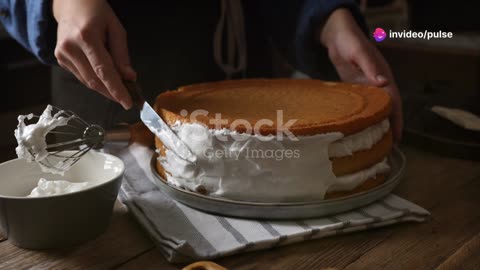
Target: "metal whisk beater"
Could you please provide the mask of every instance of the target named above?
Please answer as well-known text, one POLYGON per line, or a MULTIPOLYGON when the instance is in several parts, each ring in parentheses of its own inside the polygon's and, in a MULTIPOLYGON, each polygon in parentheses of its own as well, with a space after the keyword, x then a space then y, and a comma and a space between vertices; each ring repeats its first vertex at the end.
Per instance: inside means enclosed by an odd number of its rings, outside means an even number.
MULTIPOLYGON (((44 159, 37 161, 40 165, 53 172, 62 173, 71 168, 85 154, 92 149, 97 149, 102 148, 105 140, 105 131, 101 126, 88 124, 88 123, 72 111, 62 110, 56 107, 52 106, 52 114, 55 117, 64 117, 69 119, 66 125, 58 126, 48 132, 46 136, 47 150, 48 154, 44 159)), ((38 154, 31 147, 27 150, 34 159, 38 154)), ((33 118, 38 119, 40 116, 33 115, 33 118)))

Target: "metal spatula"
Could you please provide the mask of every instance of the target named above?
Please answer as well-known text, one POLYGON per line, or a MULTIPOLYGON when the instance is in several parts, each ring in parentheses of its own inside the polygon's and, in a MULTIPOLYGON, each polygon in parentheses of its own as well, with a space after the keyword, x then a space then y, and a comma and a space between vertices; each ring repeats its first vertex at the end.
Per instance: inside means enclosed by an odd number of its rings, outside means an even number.
POLYGON ((179 157, 191 163, 196 163, 196 157, 189 148, 176 134, 144 99, 141 93, 141 89, 137 82, 123 81, 130 94, 133 102, 140 111, 140 117, 142 121, 148 128, 148 129, 160 139, 167 149, 171 150, 179 157))

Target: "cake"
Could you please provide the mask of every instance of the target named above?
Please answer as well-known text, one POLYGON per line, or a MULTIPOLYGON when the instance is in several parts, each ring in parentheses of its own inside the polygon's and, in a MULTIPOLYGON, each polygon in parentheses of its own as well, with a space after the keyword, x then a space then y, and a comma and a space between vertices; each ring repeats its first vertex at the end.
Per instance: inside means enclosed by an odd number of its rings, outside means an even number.
POLYGON ((159 138, 155 138, 155 144, 159 155, 156 166, 157 171, 170 185, 211 196, 235 200, 255 202, 301 202, 336 198, 369 190, 383 183, 386 179, 390 169, 387 158, 393 145, 392 134, 388 118, 391 110, 390 96, 380 88, 362 85, 314 80, 274 79, 245 79, 188 85, 175 90, 162 93, 156 99, 155 110, 187 145, 196 157, 195 163, 180 159, 171 149, 166 149, 159 138))

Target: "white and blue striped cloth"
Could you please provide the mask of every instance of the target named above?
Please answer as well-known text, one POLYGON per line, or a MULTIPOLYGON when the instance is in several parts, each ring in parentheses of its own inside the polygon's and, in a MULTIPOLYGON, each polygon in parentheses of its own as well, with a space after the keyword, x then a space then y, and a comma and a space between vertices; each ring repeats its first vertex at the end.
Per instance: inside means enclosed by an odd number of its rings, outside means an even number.
POLYGON ((153 177, 150 166, 150 162, 153 151, 146 147, 135 144, 116 153, 125 162, 126 170, 120 194, 121 199, 156 243, 163 254, 171 262, 187 262, 212 259, 237 253, 263 249, 300 242, 308 240, 369 229, 407 221, 421 222, 427 219, 429 215, 428 211, 395 195, 389 195, 381 200, 367 206, 348 212, 327 217, 301 220, 281 221, 261 221, 218 216, 202 212, 188 207, 173 200, 159 190, 152 182, 153 177))

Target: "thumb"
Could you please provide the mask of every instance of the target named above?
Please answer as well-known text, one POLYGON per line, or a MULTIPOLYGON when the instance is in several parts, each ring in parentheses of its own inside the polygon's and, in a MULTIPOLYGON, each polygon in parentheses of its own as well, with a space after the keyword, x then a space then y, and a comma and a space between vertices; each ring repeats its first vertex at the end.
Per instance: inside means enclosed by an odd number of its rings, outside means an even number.
POLYGON ((127 35, 125 30, 121 24, 116 17, 109 20, 108 27, 108 46, 114 62, 116 66, 118 71, 125 80, 135 81, 137 76, 135 72, 130 63, 130 59, 128 51, 127 39, 127 35))
POLYGON ((387 78, 380 69, 380 65, 374 55, 369 53, 368 50, 364 50, 359 54, 357 56, 357 64, 362 72, 363 72, 368 81, 368 83, 378 87, 382 87, 386 86, 389 82, 387 78))

